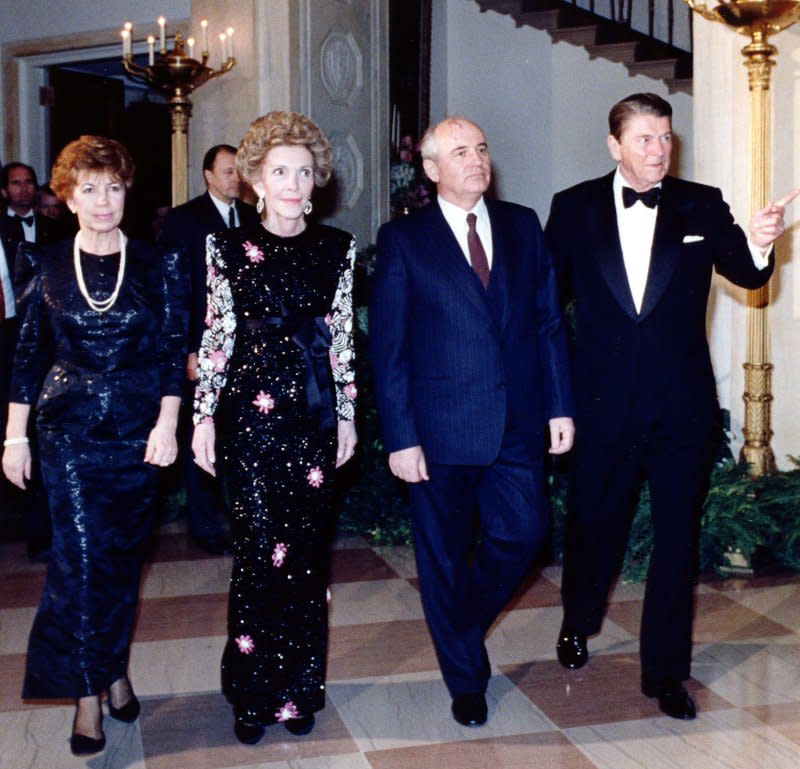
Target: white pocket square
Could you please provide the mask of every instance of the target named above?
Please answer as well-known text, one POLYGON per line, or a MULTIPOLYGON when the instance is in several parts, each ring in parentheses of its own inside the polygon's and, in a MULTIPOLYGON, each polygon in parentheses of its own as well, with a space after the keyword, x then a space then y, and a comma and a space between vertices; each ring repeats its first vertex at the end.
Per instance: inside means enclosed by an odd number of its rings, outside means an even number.
POLYGON ((690 243, 699 242, 704 240, 704 236, 698 235, 686 235, 683 239, 682 243, 690 243))

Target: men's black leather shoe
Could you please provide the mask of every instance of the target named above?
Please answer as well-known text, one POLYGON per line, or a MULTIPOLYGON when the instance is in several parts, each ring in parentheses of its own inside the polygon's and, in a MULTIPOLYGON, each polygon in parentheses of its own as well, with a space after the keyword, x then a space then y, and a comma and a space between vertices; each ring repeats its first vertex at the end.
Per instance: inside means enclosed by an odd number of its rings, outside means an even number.
POLYGON ((561 665, 566 668, 571 670, 575 670, 584 666, 588 659, 588 652, 586 636, 576 632, 566 626, 562 626, 556 646, 557 657, 561 665))
POLYGON ((657 696, 660 710, 665 714, 673 718, 683 720, 691 720, 696 718, 696 707, 694 701, 680 682, 672 680, 667 680, 658 684, 644 682, 641 689, 645 695, 652 698, 657 696))
POLYGON ((485 724, 487 720, 487 706, 484 694, 466 694, 454 697, 452 701, 451 709, 454 719, 460 724, 466 726, 480 726, 485 724))

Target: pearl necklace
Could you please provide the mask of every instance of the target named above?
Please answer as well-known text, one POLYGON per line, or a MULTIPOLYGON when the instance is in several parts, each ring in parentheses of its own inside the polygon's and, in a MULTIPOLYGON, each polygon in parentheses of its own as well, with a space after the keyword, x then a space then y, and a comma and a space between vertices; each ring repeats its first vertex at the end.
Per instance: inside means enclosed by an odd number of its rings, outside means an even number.
POLYGON ((99 313, 103 313, 109 310, 116 302, 122 285, 126 263, 126 240, 121 230, 119 230, 120 252, 120 259, 116 284, 113 293, 107 298, 99 301, 93 300, 89 294, 85 283, 81 265, 79 242, 80 232, 75 236, 73 252, 75 273, 79 289, 90 308, 99 313))

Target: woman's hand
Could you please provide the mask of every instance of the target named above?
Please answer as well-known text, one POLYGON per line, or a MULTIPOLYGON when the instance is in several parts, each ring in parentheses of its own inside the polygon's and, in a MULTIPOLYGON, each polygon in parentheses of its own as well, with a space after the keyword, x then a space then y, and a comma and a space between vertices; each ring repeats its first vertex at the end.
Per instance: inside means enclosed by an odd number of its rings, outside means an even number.
POLYGON ((150 432, 148 439, 144 460, 147 463, 163 467, 167 466, 173 463, 177 456, 177 444, 175 428, 159 423, 157 423, 150 432))
POLYGON ((149 435, 144 460, 147 463, 163 467, 173 464, 177 456, 177 448, 176 431, 181 400, 179 396, 166 395, 161 398, 160 409, 156 423, 149 435))
POLYGON ((337 468, 347 462, 353 455, 358 440, 354 423, 352 420, 340 420, 337 424, 337 449, 336 466, 337 468))
POLYGON ((192 440, 192 450, 194 454, 194 460, 197 465, 206 472, 215 477, 216 475, 215 466, 215 427, 212 420, 208 420, 200 423, 195 426, 192 440))
POLYGON ((31 455, 30 448, 28 443, 22 443, 6 447, 3 452, 2 461, 3 472, 9 481, 21 489, 26 489, 25 480, 30 480, 31 476, 31 455))

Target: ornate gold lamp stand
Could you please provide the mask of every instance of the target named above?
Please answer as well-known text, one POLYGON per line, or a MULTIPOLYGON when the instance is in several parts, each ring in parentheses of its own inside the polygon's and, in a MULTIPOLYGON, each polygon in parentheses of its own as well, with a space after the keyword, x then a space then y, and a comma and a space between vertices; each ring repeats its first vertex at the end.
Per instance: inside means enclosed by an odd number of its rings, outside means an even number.
POLYGON ((172 206, 188 201, 188 126, 192 111, 190 93, 208 81, 229 71, 236 63, 233 53, 233 29, 229 27, 226 32, 219 35, 221 56, 221 65, 216 70, 207 66, 209 59, 207 22, 202 20, 202 50, 200 60, 193 58, 194 39, 190 37, 186 42, 189 49, 187 54, 181 32, 175 32, 173 49, 168 52, 166 45, 164 16, 157 19, 160 29, 160 46, 156 57, 154 36, 148 37, 149 63, 145 68, 134 63, 131 47, 132 25, 127 21, 121 33, 123 44, 123 65, 128 76, 145 83, 167 95, 170 100, 172 143, 172 206))
MULTIPOLYGON (((770 75, 777 49, 768 42, 768 37, 791 25, 800 18, 800 0, 722 0, 711 5, 695 0, 683 0, 691 9, 707 19, 720 22, 740 33, 750 37, 750 43, 742 49, 748 73, 751 116, 750 191, 751 212, 768 205, 770 192, 770 75)), ((739 459, 749 463, 752 475, 761 476, 775 471, 775 461, 771 445, 771 374, 773 367, 769 360, 769 338, 768 319, 769 286, 748 292, 748 328, 745 369, 745 404, 744 442, 739 459)))

